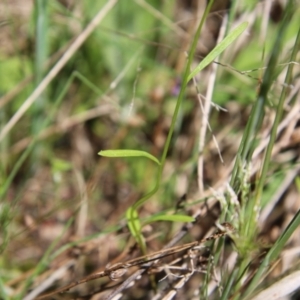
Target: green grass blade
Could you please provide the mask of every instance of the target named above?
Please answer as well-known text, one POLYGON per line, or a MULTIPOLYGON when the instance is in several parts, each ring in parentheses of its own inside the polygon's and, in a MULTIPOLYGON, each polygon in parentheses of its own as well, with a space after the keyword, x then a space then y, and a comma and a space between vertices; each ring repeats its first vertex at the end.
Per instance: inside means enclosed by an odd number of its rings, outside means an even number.
POLYGON ((137 211, 131 206, 127 211, 126 213, 127 217, 128 220, 129 218, 131 222, 128 223, 129 228, 132 234, 136 239, 138 235, 141 230, 141 225, 140 220, 139 220, 137 211), (133 218, 130 217, 134 216, 133 217, 133 218), (134 222, 134 226, 133 224, 134 222))
POLYGON ((298 176, 295 180, 296 188, 297 186, 298 193, 300 193, 300 177, 298 176))
POLYGON ((248 22, 244 22, 241 24, 230 33, 226 37, 226 38, 217 45, 200 63, 190 74, 188 77, 188 81, 189 81, 198 73, 202 70, 209 64, 227 48, 247 27, 248 26, 248 22))
POLYGON ((173 215, 158 215, 151 217, 147 220, 147 223, 149 223, 157 221, 163 221, 180 222, 194 222, 195 220, 194 218, 186 215, 182 215, 177 214, 173 215))
MULTIPOLYGON (((35 29, 36 33, 35 40, 35 58, 34 65, 35 87, 39 85, 42 80, 44 76, 45 70, 44 66, 47 59, 47 55, 48 35, 49 37, 48 28, 48 15, 47 11, 48 1, 46 0, 36 0, 35 3, 35 29)), ((32 125, 32 134, 34 135, 39 132, 41 122, 42 122, 46 115, 46 108, 48 105, 47 92, 43 92, 38 98, 34 105, 33 104, 31 127, 32 125)), ((41 155, 41 153, 45 151, 43 144, 37 144, 33 149, 32 153, 31 158, 33 165, 37 157, 41 155)))
POLYGON ((36 86, 40 83, 44 76, 44 67, 47 56, 48 51, 47 47, 48 43, 48 15, 47 11, 48 1, 42 0, 37 0, 35 5, 36 23, 35 21, 36 33, 36 42, 35 47, 36 45, 35 60, 35 76, 36 86))
MULTIPOLYGON (((273 47, 266 71, 264 75, 257 101, 253 108, 249 121, 246 132, 241 145, 241 152, 239 148, 240 162, 236 162, 232 177, 231 185, 235 187, 239 185, 239 179, 241 171, 241 166, 251 160, 255 147, 255 142, 257 134, 260 129, 264 115, 264 107, 266 104, 269 91, 272 83, 273 83, 275 70, 282 47, 282 41, 293 13, 292 4, 289 4, 286 9, 285 16, 278 31, 278 34, 273 47)), ((265 157, 263 164, 261 175, 259 179, 254 199, 249 205, 248 209, 250 213, 249 217, 250 221, 245 229, 245 233, 251 240, 250 236, 254 233, 257 216, 255 207, 260 207, 261 197, 267 174, 271 158, 271 154, 277 134, 277 129, 282 116, 284 102, 286 91, 286 87, 283 87, 278 105, 275 119, 265 157)), ((297 39, 291 59, 292 62, 298 50, 299 44, 299 33, 297 39)), ((288 71, 285 82, 288 86, 290 79, 290 74, 294 64, 288 66, 288 71)))
POLYGON ((243 295, 244 298, 252 294, 252 292, 256 289, 264 275, 269 268, 272 263, 276 260, 282 251, 285 245, 291 236, 294 232, 300 225, 300 210, 299 210, 283 233, 282 234, 269 251, 268 253, 261 264, 251 282, 243 295))
POLYGON ((228 299, 232 290, 233 284, 234 286, 234 281, 235 281, 238 275, 238 268, 236 268, 230 275, 228 279, 226 280, 226 284, 224 289, 222 293, 222 298, 221 296, 220 300, 224 300, 228 299))
POLYGON ((291 18, 293 4, 292 6, 291 1, 287 8, 286 16, 279 30, 278 31, 277 38, 272 49, 271 57, 270 58, 263 79, 258 97, 252 111, 244 134, 242 140, 238 153, 236 162, 232 174, 230 185, 235 188, 240 184, 237 181, 241 168, 246 161, 250 161, 252 157, 252 154, 255 148, 255 141, 256 133, 259 129, 263 119, 264 111, 264 107, 266 103, 269 90, 274 79, 275 70, 280 52, 281 49, 284 31, 287 31, 288 23, 291 18))
POLYGON ((128 208, 126 212, 126 216, 128 223, 128 227, 133 237, 134 237, 141 249, 142 253, 146 253, 146 246, 145 241, 142 234, 142 227, 141 222, 139 218, 138 213, 134 206, 132 206, 128 208))
POLYGON ((148 152, 137 150, 122 149, 118 150, 103 150, 98 153, 98 155, 105 157, 145 157, 153 161, 159 165, 160 165, 160 163, 158 159, 149 153, 148 152))
MULTIPOLYGON (((291 83, 292 79, 294 64, 289 64, 285 80, 285 84, 282 89, 278 105, 277 106, 276 114, 274 122, 272 129, 269 143, 267 149, 263 166, 262 170, 261 179, 258 186, 257 191, 257 197, 261 196, 267 175, 267 173, 271 159, 272 151, 274 145, 276 140, 278 127, 283 115, 284 105, 288 89, 287 86, 291 83)), ((296 58, 297 54, 300 49, 300 26, 298 32, 298 33, 293 50, 291 56, 290 61, 296 61, 297 57, 296 58)), ((283 21, 282 31, 279 31, 278 40, 274 46, 280 49, 280 42, 282 35, 286 32, 284 32, 288 27, 288 22, 292 16, 287 13, 286 18, 285 27, 283 21)), ((292 9, 290 9, 290 13, 292 13, 292 9)))

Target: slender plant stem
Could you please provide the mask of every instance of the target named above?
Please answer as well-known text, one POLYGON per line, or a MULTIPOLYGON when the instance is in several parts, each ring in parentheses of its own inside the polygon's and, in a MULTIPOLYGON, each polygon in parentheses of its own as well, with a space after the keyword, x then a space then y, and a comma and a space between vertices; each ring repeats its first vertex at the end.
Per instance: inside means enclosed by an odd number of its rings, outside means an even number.
POLYGON ((142 236, 137 227, 135 223, 135 214, 137 214, 137 209, 143 205, 146 201, 158 191, 160 185, 164 166, 166 161, 167 153, 168 152, 178 116, 179 110, 184 97, 186 88, 189 80, 188 79, 190 72, 191 66, 196 49, 200 34, 205 21, 209 13, 214 0, 210 0, 210 1, 206 8, 203 16, 198 27, 194 37, 184 73, 183 77, 183 81, 177 101, 176 106, 174 111, 170 128, 165 145, 164 146, 163 153, 160 162, 161 163, 158 170, 158 174, 156 184, 153 190, 152 190, 134 204, 130 211, 130 218, 129 222, 131 222, 134 233, 138 243, 142 249, 143 253, 146 253, 145 245, 143 241, 142 236))

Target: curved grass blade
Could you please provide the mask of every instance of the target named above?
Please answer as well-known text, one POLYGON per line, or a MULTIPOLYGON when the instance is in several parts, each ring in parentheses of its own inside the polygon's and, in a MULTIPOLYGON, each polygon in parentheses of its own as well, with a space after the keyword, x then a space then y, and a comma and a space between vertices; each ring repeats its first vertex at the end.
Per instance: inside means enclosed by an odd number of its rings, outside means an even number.
POLYGON ((161 164, 159 160, 155 157, 149 153, 144 151, 137 150, 123 149, 125 150, 120 149, 122 150, 103 150, 98 153, 98 155, 105 157, 145 157, 153 161, 159 165, 161 164))
POLYGON ((230 33, 226 36, 226 38, 217 45, 200 63, 189 75, 188 77, 188 81, 189 81, 198 73, 203 69, 209 64, 227 48, 248 26, 248 22, 244 22, 241 24, 230 33))
POLYGON ((147 223, 151 223, 157 221, 163 221, 180 222, 194 222, 195 220, 196 219, 190 216, 184 215, 176 214, 174 215, 159 215, 153 216, 148 219, 147 218, 147 223))

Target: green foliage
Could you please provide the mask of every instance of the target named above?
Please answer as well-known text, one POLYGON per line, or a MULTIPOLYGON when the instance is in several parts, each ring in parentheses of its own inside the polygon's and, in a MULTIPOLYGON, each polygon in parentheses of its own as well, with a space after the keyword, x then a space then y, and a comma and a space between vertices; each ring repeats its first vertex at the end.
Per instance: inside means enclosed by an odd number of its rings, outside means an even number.
POLYGON ((103 150, 98 153, 100 156, 109 157, 145 157, 153 161, 159 165, 160 165, 160 163, 158 159, 149 153, 148 153, 144 151, 136 150, 132 150, 126 149, 128 150, 103 150))
POLYGON ((209 64, 214 61, 214 59, 220 55, 229 45, 233 43, 233 42, 239 35, 243 33, 246 28, 247 28, 248 24, 249 23, 245 22, 241 24, 236 28, 229 34, 226 37, 226 38, 215 47, 188 76, 188 81, 189 81, 198 73, 202 70, 209 64))
POLYGON ((158 215, 148 218, 148 223, 150 223, 158 221, 165 221, 180 222, 184 222, 186 223, 195 221, 196 220, 192 217, 184 215, 175 214, 173 215, 158 215))
MULTIPOLYGON (((211 7, 212 2, 210 2, 206 9, 204 14, 198 27, 193 42, 184 75, 183 76, 183 83, 176 104, 172 118, 172 122, 162 156, 160 162, 150 155, 144 152, 143 156, 147 156, 158 163, 160 166, 155 187, 147 194, 128 209, 126 214, 129 228, 132 234, 136 239, 145 254, 146 247, 141 232, 141 222, 139 221, 137 209, 140 207, 157 192, 161 182, 160 182, 167 152, 170 146, 170 142, 175 128, 175 124, 177 120, 179 111, 188 82, 199 72, 203 69, 210 63, 232 43, 247 27, 247 23, 244 23, 239 26, 218 45, 206 57, 191 73, 190 71, 190 67, 194 57, 197 43, 202 27, 211 7)), ((102 151, 98 153, 101 155, 113 157, 128 156, 142 156, 140 151, 128 150, 106 150, 106 152, 102 151)), ((166 219, 170 219, 170 217, 166 215, 166 219)), ((176 216, 174 220, 176 220, 176 216)))
POLYGON ((12 57, 6 58, 8 57, 1 56, 0 59, 0 70, 1 68, 0 77, 0 92, 2 95, 6 93, 16 86, 16 84, 21 81, 24 77, 28 75, 30 71, 30 62, 29 60, 25 58, 12 57))
POLYGON ((299 209, 296 215, 295 215, 287 227, 268 252, 267 254, 260 265, 251 282, 242 296, 246 297, 252 293, 257 287, 258 285, 261 281, 262 277, 266 274, 269 269, 271 264, 277 259, 291 236, 300 225, 300 211, 299 209))
MULTIPOLYGON (((172 151, 182 128, 184 117, 194 112, 195 101, 187 93, 191 79, 222 54, 247 27, 246 21, 233 30, 229 29, 237 14, 250 13, 258 5, 257 1, 233 1, 227 35, 191 72, 191 66, 194 61, 199 36, 213 1, 209 3, 193 38, 181 81, 178 85, 180 92, 177 98, 170 90, 178 76, 171 58, 173 50, 180 56, 178 49, 167 49, 176 44, 169 33, 174 25, 169 19, 173 14, 174 4, 170 1, 152 1, 151 5, 161 13, 158 17, 150 8, 144 9, 145 1, 120 1, 48 87, 37 109, 33 109, 23 117, 1 145, 0 212, 0 254, 10 247, 11 236, 22 236, 17 229, 23 225, 23 189, 34 171, 33 165, 40 169, 46 166, 52 175, 54 190, 64 189, 62 180, 54 180, 63 177, 70 179, 72 172, 80 170, 87 183, 90 175, 98 171, 94 160, 87 166, 73 164, 74 149, 69 149, 73 133, 78 127, 89 132, 84 137, 95 142, 97 149, 113 149, 98 152, 103 157, 125 158, 114 160, 101 159, 101 174, 110 173, 113 179, 102 185, 122 191, 122 184, 127 183, 139 199, 128 207, 127 201, 121 209, 132 237, 137 241, 142 251, 148 252, 142 229, 148 224, 159 222, 173 222, 172 226, 182 222, 193 222, 194 218, 182 214, 174 209, 175 189, 179 174, 190 171, 187 177, 191 182, 195 179, 198 155, 197 140, 190 156, 184 163, 172 151), (153 145, 154 133, 162 116, 168 129, 162 149, 153 145), (169 177, 163 179, 167 156, 170 152, 176 168, 169 177), (151 203, 159 209, 152 215, 141 218, 141 209, 151 203), (156 100, 151 98, 155 86, 161 92, 156 100), (19 141, 24 142, 27 137, 27 145, 17 151, 19 141), (109 109, 105 112, 99 112, 103 103, 108 104, 109 109), (71 120, 73 125, 69 127, 60 126, 71 120), (39 155, 35 150, 42 145, 43 149, 39 155), (60 143, 67 145, 63 152, 60 143), (55 132, 47 137, 47 130, 55 132), (36 129, 29 133, 32 125, 36 129), (162 151, 161 158, 156 154, 162 151), (30 156, 33 162, 27 163, 30 156)), ((263 20, 261 16, 257 18, 249 36, 249 43, 227 62, 221 58, 212 99, 214 103, 225 105, 233 101, 238 107, 237 116, 244 109, 252 109, 250 118, 239 123, 247 127, 236 127, 233 119, 230 130, 226 132, 236 143, 235 135, 244 134, 236 157, 229 190, 217 198, 221 206, 220 221, 229 221, 237 227, 237 233, 232 236, 238 256, 233 271, 221 270, 223 292, 219 299, 251 298, 292 235, 300 224, 299 211, 261 261, 253 278, 245 285, 243 278, 249 275, 253 258, 260 253, 260 244, 257 240, 259 215, 277 192, 287 170, 294 169, 296 162, 289 162, 283 166, 280 161, 272 161, 271 154, 276 141, 278 128, 291 82, 294 64, 290 63, 297 61, 299 48, 299 34, 295 45, 290 44, 299 30, 300 9, 292 6, 292 1, 288 1, 286 18, 279 25, 270 22, 267 29, 268 37, 265 41, 259 41, 259 35, 263 20), (254 153, 261 139, 265 112, 271 110, 275 117, 271 137, 255 179, 249 177, 254 153), (288 65, 287 77, 283 83, 279 73, 288 65)), ((83 1, 80 5, 83 14, 76 15, 59 1, 47 2, 41 0, 37 2, 35 18, 27 24, 29 46, 36 43, 35 56, 27 53, 28 49, 18 49, 15 55, 7 57, 1 54, 0 95, 10 91, 34 69, 37 85, 57 58, 47 63, 48 58, 80 33, 95 14, 107 1, 83 1)), ((68 249, 103 235, 117 232, 122 229, 123 220, 118 220, 111 226, 95 207, 102 201, 104 192, 100 189, 94 194, 88 194, 91 228, 96 228, 100 232, 82 237, 76 241, 60 245, 63 233, 50 246, 19 290, 17 299, 22 299, 34 281, 49 265, 54 258, 68 249)), ((29 208, 34 216, 39 209, 44 214, 37 217, 38 222, 49 215, 57 216, 56 211, 64 205, 77 217, 81 203, 62 204, 65 199, 55 194, 49 205, 42 198, 29 208), (45 207, 58 203, 50 212, 45 207)), ((31 83, 22 89, 16 98, 0 110, 1 126, 5 125, 11 114, 16 112, 33 88, 31 83)), ((5 283, 20 271, 17 266, 7 274, 0 274, 0 299, 10 299, 5 283)), ((213 246, 216 265, 221 260, 225 245, 223 240, 213 246)), ((212 127, 217 133, 223 129, 222 114, 213 113, 212 127)), ((208 284, 212 278, 208 270, 201 291, 202 298, 208 298, 208 284)), ((204 197, 183 206, 190 207, 208 200, 204 197)), ((117 203, 119 194, 115 193, 107 202, 117 203)), ((300 194, 300 178, 296 177, 295 184, 300 194)), ((73 224, 71 219, 65 226, 65 232, 73 224)), ((1 268, 5 258, 0 257, 1 268)), ((82 141, 79 135, 79 149, 82 141)), ((102 184, 101 179, 95 185, 102 184)))

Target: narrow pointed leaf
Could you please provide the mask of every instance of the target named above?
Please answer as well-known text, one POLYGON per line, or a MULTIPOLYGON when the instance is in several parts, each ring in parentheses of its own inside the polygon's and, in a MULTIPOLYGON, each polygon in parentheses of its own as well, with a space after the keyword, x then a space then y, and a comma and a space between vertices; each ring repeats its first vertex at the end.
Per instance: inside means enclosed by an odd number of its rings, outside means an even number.
POLYGON ((203 69, 209 64, 227 48, 247 27, 249 23, 245 22, 241 24, 225 37, 225 39, 220 42, 200 63, 190 74, 188 77, 188 81, 189 81, 198 73, 203 69))
POLYGON ((148 219, 147 222, 148 223, 154 222, 157 221, 163 221, 180 222, 192 222, 196 220, 192 217, 185 215, 181 215, 177 214, 179 215, 160 215, 154 216, 148 219))
POLYGON ((120 150, 103 150, 98 153, 98 155, 105 157, 145 157, 153 161, 159 165, 160 165, 160 163, 158 159, 149 153, 148 152, 137 150, 124 149, 120 150))

